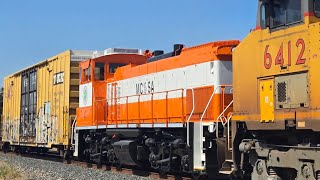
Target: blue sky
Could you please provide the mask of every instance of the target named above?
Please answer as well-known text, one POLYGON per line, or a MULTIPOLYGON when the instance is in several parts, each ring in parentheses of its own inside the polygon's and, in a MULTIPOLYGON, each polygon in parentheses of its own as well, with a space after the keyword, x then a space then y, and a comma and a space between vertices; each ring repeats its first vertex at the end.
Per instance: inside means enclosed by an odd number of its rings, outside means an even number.
POLYGON ((257 0, 238 1, 234 0, 229 1, 219 0, 117 0, 55 0, 51 1, 37 0, 20 1, 16 0, 0 2, 0 77, 2 86, 2 79, 7 75, 31 65, 68 49, 85 50, 102 50, 111 47, 122 47, 146 49, 162 49, 169 51, 174 43, 180 43, 190 46, 212 41, 234 39, 243 39, 255 25, 257 0))

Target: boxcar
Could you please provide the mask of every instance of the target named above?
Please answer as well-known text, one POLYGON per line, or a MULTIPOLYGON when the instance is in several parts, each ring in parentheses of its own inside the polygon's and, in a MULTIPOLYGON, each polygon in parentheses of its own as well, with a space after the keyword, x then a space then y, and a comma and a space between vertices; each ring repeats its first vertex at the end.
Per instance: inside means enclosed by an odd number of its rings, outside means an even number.
POLYGON ((26 149, 47 149, 55 147, 61 150, 67 149, 70 141, 70 125, 75 116, 78 105, 79 89, 79 62, 92 57, 92 51, 76 51, 68 50, 45 60, 28 68, 15 73, 9 76, 4 79, 4 96, 3 119, 3 139, 4 144, 3 148, 7 148, 11 147, 22 149, 23 146, 26 149))

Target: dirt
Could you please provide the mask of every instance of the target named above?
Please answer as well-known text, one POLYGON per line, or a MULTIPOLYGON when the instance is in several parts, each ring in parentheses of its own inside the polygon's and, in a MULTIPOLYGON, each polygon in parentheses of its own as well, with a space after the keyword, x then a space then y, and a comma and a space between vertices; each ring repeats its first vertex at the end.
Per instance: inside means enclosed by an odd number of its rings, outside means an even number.
POLYGON ((14 169, 14 168, 5 163, 0 161, 0 179, 3 180, 22 180, 24 179, 22 175, 15 170, 14 169))

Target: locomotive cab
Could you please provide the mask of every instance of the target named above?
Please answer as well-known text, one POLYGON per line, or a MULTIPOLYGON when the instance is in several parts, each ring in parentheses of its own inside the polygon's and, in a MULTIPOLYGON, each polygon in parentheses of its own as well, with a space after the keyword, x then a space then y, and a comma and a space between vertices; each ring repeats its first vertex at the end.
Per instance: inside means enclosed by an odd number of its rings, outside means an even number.
MULTIPOLYGON (((79 107, 77 110, 77 117, 76 122, 72 124, 78 129, 102 129, 106 127, 107 116, 108 116, 106 109, 107 108, 106 99, 107 89, 106 87, 108 79, 113 79, 116 69, 122 66, 131 64, 138 65, 143 64, 147 62, 147 58, 145 56, 141 55, 140 50, 110 48, 105 51, 106 55, 96 58, 87 60, 80 63, 80 74, 79 81, 80 79, 79 92, 79 107)), ((75 131, 75 135, 74 139, 77 145, 78 137, 78 131, 75 131)), ((78 156, 77 148, 76 144, 74 156, 78 156)))
POLYGON ((146 63, 147 59, 139 53, 135 54, 131 53, 122 53, 110 52, 107 55, 93 59, 88 60, 80 63, 80 72, 79 103, 79 107, 77 110, 77 126, 92 127, 101 125, 105 125, 106 117, 107 119, 106 108, 106 98, 107 90, 106 88, 107 80, 113 78, 117 68, 127 65, 132 64, 138 65, 146 63))
POLYGON ((251 175, 253 179, 266 179, 272 177, 286 179, 320 178, 319 156, 314 154, 315 150, 312 146, 317 146, 320 129, 318 110, 320 103, 317 99, 320 86, 318 79, 319 56, 320 28, 320 0, 259 0, 258 5, 257 26, 240 44, 234 51, 233 56, 234 102, 233 126, 234 132, 234 150, 233 154, 236 172, 241 169, 251 175), (246 158, 254 159, 246 164, 246 158), (304 151, 298 148, 304 146, 304 151), (251 68, 255 71, 246 70, 251 68))

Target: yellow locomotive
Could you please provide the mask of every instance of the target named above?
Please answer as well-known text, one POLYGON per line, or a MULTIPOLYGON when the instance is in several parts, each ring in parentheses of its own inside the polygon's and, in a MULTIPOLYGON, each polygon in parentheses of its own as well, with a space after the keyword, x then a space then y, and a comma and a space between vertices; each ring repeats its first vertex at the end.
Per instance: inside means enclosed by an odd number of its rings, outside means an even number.
POLYGON ((257 26, 242 42, 234 51, 233 58, 234 100, 232 123, 232 129, 234 172, 244 175, 251 175, 251 179, 320 179, 320 158, 319 154, 320 148, 320 101, 318 69, 320 65, 320 0, 259 0, 257 26))

